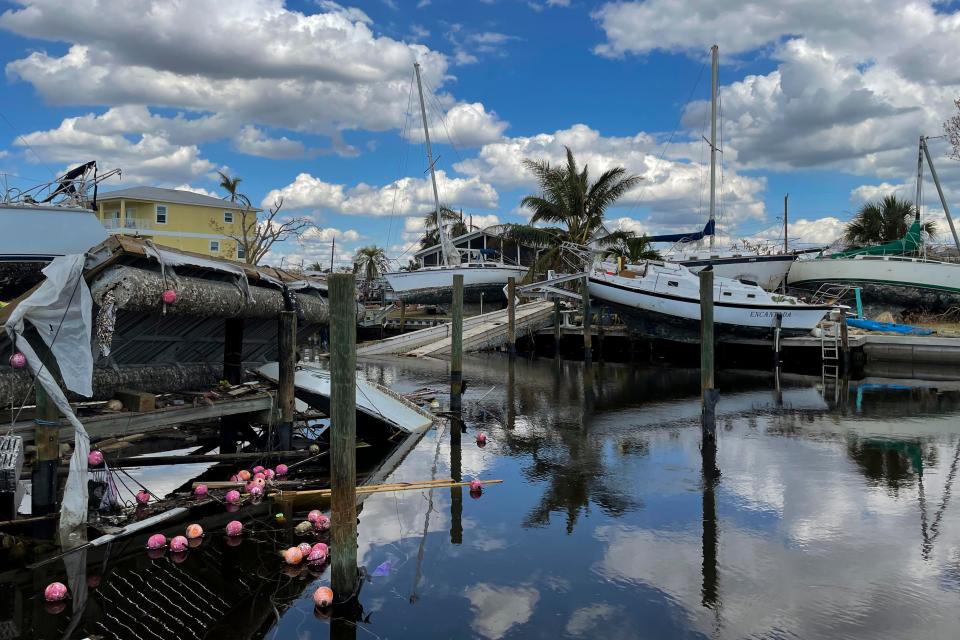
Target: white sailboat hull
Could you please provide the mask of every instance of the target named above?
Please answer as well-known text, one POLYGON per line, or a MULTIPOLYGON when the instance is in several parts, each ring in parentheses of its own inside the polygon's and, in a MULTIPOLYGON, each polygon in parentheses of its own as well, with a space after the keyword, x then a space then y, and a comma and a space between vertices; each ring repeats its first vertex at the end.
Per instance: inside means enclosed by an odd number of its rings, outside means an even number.
POLYGON ((771 291, 779 287, 784 281, 797 256, 784 254, 769 256, 742 256, 699 259, 680 259, 679 263, 696 273, 708 265, 712 265, 716 276, 754 283, 766 290, 771 291))
POLYGON ((814 291, 822 284, 831 283, 858 286, 863 289, 862 296, 865 304, 871 305, 923 309, 934 311, 945 310, 960 303, 960 264, 948 263, 896 256, 858 256, 853 258, 827 258, 797 261, 788 275, 788 284, 794 288, 814 291))
POLYGON ((503 297, 502 290, 511 276, 518 281, 527 273, 528 268, 504 265, 478 266, 463 265, 455 267, 427 267, 413 271, 388 272, 385 276, 391 287, 400 298, 408 302, 438 302, 449 301, 454 275, 461 274, 464 279, 464 299, 468 301, 479 301, 481 292, 486 296, 486 300, 492 302, 503 297))

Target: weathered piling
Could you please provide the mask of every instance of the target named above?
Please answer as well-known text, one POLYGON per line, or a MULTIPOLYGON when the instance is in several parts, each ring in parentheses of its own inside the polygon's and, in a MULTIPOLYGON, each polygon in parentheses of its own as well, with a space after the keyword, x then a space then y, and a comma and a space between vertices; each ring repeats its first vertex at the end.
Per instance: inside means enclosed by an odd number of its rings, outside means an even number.
POLYGON ((450 411, 459 411, 461 407, 462 385, 462 351, 463 345, 462 341, 463 327, 463 274, 456 274, 453 278, 451 313, 451 353, 450 376, 450 411))
POLYGON ((559 297, 554 299, 554 355, 559 357, 561 344, 561 327, 562 317, 559 297))
MULTIPOLYGON (((717 551, 719 535, 715 491, 720 472, 716 465, 716 438, 704 438, 701 445, 702 463, 702 585, 701 593, 702 603, 705 607, 712 608, 718 603, 718 560, 717 551)), ((704 424, 704 432, 711 431, 704 424)))
POLYGON ((851 365, 851 358, 848 327, 845 313, 841 312, 840 317, 841 356, 842 370, 845 372, 849 372, 851 365))
POLYGON ((331 463, 332 565, 332 586, 338 600, 345 601, 353 597, 358 588, 357 559, 356 469, 355 445, 356 441, 356 345, 355 278, 354 274, 331 274, 328 283, 330 307, 330 368, 331 390, 330 405, 331 435, 331 463))
POLYGON ((292 311, 282 311, 279 318, 278 341, 279 353, 278 360, 279 364, 278 385, 278 403, 280 411, 280 422, 278 430, 279 438, 278 446, 280 450, 292 450, 293 419, 295 400, 294 380, 296 364, 296 313, 292 311))
MULTIPOLYGON (((48 514, 56 510, 58 502, 58 470, 60 459, 59 427, 60 413, 41 385, 36 383, 35 401, 36 407, 34 434, 34 444, 36 448, 31 477, 31 500, 32 514, 36 516, 48 514)), ((45 368, 59 381, 60 373, 54 357, 47 347, 38 340, 33 345, 45 368)))
MULTIPOLYGON (((224 339, 223 378, 233 385, 237 385, 243 382, 243 358, 244 318, 227 318, 224 322, 224 339)), ((220 452, 226 454, 235 453, 237 449, 238 430, 243 420, 235 416, 226 416, 221 418, 220 433, 220 452)))
POLYGON ((401 300, 400 305, 399 331, 401 335, 405 329, 406 303, 401 300))
POLYGON ((589 364, 592 360, 591 325, 591 321, 590 298, 586 276, 582 282, 582 287, 581 291, 583 312, 583 337, 584 361, 589 364))
POLYGON ((516 320, 515 316, 516 298, 516 285, 515 278, 509 277, 507 285, 508 309, 508 323, 507 344, 509 356, 515 356, 516 352, 516 320))
POLYGON ((702 431, 704 447, 715 438, 715 407, 717 399, 717 392, 715 388, 715 350, 713 285, 714 281, 714 273, 710 266, 699 272, 700 288, 701 328, 700 334, 701 342, 701 381, 702 403, 702 431))
MULTIPOLYGON (((459 413, 451 415, 450 426, 450 451, 449 462, 451 479, 457 483, 462 482, 462 460, 461 437, 464 423, 459 413)), ((463 486, 457 485, 450 487, 450 514, 451 518, 450 533, 450 544, 462 544, 463 536, 462 514, 463 510, 463 486)))

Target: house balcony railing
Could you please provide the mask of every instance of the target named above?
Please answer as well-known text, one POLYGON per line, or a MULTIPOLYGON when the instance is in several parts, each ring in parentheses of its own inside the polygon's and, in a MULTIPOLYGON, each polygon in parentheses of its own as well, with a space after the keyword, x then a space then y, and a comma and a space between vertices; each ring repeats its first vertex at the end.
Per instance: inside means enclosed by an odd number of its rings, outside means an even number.
POLYGON ((147 233, 152 233, 153 229, 152 221, 144 219, 132 218, 128 218, 122 221, 118 219, 107 219, 103 220, 104 227, 111 233, 126 233, 130 234, 147 233))

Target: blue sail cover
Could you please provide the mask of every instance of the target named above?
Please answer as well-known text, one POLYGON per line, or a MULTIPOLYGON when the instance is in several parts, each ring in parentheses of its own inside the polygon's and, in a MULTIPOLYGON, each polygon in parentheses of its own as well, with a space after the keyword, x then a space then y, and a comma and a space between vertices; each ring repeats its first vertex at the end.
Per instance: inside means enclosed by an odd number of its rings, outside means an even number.
POLYGON ((646 238, 651 242, 692 242, 701 240, 706 236, 710 236, 715 234, 715 220, 709 220, 702 231, 698 232, 690 233, 670 234, 653 236, 646 238))

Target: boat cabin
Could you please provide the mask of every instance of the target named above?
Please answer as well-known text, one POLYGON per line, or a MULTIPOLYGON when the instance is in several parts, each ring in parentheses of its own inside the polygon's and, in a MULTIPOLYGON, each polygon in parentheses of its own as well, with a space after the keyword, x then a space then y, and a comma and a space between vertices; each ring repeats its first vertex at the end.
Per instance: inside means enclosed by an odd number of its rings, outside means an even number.
MULTIPOLYGON (((473 231, 451 239, 455 247, 460 250, 462 262, 480 267, 486 264, 499 263, 501 259, 506 263, 529 267, 535 262, 537 255, 537 249, 508 240, 505 240, 499 235, 487 229, 473 231)), ((419 251, 413 254, 414 258, 425 267, 442 265, 442 246, 438 244, 419 251)))

